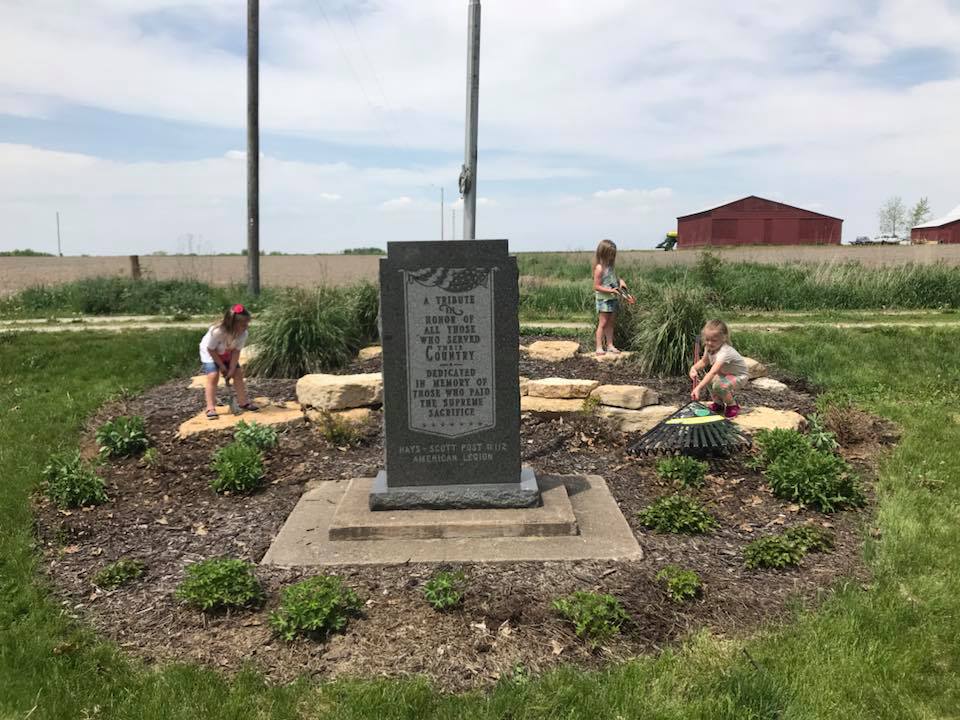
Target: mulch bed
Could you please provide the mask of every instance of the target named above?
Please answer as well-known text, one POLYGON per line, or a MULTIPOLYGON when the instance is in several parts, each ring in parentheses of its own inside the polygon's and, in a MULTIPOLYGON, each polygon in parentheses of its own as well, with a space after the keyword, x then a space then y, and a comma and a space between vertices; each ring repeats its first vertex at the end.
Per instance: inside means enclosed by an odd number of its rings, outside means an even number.
MULTIPOLYGON (((266 622, 283 586, 323 570, 256 569, 269 598, 263 608, 208 617, 177 602, 172 595, 188 563, 225 554, 258 562, 309 482, 374 475, 382 460, 382 432, 372 428, 358 447, 334 447, 306 422, 284 426, 279 448, 267 454, 267 487, 251 496, 218 496, 208 486, 212 453, 230 440, 230 433, 213 433, 177 440, 176 426, 202 409, 202 394, 180 379, 103 408, 90 422, 85 448, 92 450, 92 430, 105 420, 122 414, 143 414, 159 461, 148 467, 139 459, 112 461, 102 469, 111 501, 99 507, 65 512, 38 498, 36 510, 48 575, 68 608, 137 657, 150 661, 196 661, 233 671, 251 663, 278 683, 303 675, 318 677, 427 674, 440 689, 456 691, 487 685, 522 670, 535 673, 564 662, 594 668, 674 643, 701 627, 719 634, 738 634, 786 617, 791 599, 814 602, 840 578, 866 581, 860 550, 873 498, 865 510, 825 515, 778 501, 742 457, 713 461, 706 486, 694 493, 720 519, 720 528, 701 536, 665 535, 647 531, 636 521, 636 512, 672 490, 653 473, 653 462, 625 454, 628 439, 591 415, 557 420, 524 415, 521 428, 522 456, 541 474, 600 474, 606 480, 646 554, 641 562, 535 562, 459 565, 469 580, 463 607, 438 614, 422 598, 422 585, 437 569, 436 565, 362 566, 335 569, 365 600, 365 610, 346 630, 323 643, 302 639, 287 644, 273 636, 266 622), (575 590, 605 591, 619 598, 632 618, 623 635, 597 651, 590 648, 551 610, 551 600, 575 590), (835 532, 836 550, 808 555, 798 568, 779 571, 745 569, 740 550, 751 540, 811 520, 835 532), (680 606, 671 602, 653 576, 667 563, 696 570, 705 586, 701 599, 680 606), (141 559, 147 566, 145 578, 112 592, 97 591, 90 580, 100 568, 122 557, 141 559)), ((683 404, 690 388, 686 380, 638 379, 629 366, 601 364, 587 357, 554 364, 523 359, 519 373, 529 377, 586 377, 613 384, 643 384, 658 391, 664 403, 683 404)), ((889 424, 863 415, 866 431, 852 437, 843 452, 869 481, 884 445, 896 440, 889 424)), ((743 403, 812 412, 814 398, 810 388, 790 380, 791 390, 780 395, 751 389, 743 393, 743 403)), ((253 393, 279 401, 295 399, 295 381, 262 380, 251 382, 253 393)), ((379 359, 349 366, 344 372, 378 371, 379 359)))

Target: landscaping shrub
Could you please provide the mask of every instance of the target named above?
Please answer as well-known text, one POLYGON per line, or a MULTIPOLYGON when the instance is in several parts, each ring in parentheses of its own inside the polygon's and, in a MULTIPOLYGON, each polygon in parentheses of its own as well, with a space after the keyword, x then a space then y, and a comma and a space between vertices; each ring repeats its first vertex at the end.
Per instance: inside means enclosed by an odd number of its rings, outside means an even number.
POLYGON ((695 339, 702 329, 707 319, 708 293, 703 288, 683 285, 673 285, 665 288, 659 301, 647 312, 638 317, 636 330, 627 349, 634 351, 639 373, 643 375, 685 375, 693 362, 693 345, 695 339))
POLYGON ((760 430, 755 434, 753 445, 757 451, 756 464, 763 469, 783 455, 811 450, 812 446, 810 438, 794 430, 777 428, 770 430, 760 430))
POLYGON ((343 367, 353 359, 360 348, 370 342, 376 336, 377 296, 367 284, 358 288, 334 288, 322 287, 314 291, 292 290, 273 303, 252 330, 259 353, 247 364, 250 373, 265 377, 279 377, 296 378, 308 373, 325 372, 343 367))
POLYGON ((337 447, 346 447, 358 445, 362 442, 364 435, 363 431, 357 424, 337 416, 326 410, 320 412, 315 422, 320 433, 328 442, 337 447))
POLYGON ((253 491, 261 485, 264 475, 264 467, 260 452, 257 448, 235 441, 216 452, 212 466, 216 474, 210 481, 211 488, 218 493, 230 492, 241 493, 253 491))
POLYGON ((808 436, 812 447, 816 450, 829 453, 835 452, 839 447, 835 434, 826 428, 819 414, 814 413, 807 417, 808 429, 808 436))
POLYGON ((465 575, 461 572, 439 571, 424 585, 423 593, 429 603, 438 611, 442 611, 458 605, 462 601, 465 582, 465 575))
POLYGON ((693 534, 704 533, 718 525, 717 521, 697 500, 683 495, 678 494, 662 497, 637 514, 641 522, 646 526, 661 532, 693 534))
POLYGON ((857 478, 845 460, 836 455, 808 448, 783 454, 767 466, 764 475, 777 497, 798 502, 825 512, 829 512, 862 505, 865 500, 857 478))
POLYGON ((187 566, 184 579, 176 589, 175 596, 179 599, 204 611, 251 607, 260 603, 263 598, 263 593, 254 572, 254 566, 247 561, 231 558, 217 558, 198 562, 187 566))
POLYGON ((686 570, 674 565, 667 565, 656 574, 656 580, 664 585, 668 595, 674 602, 681 603, 694 598, 700 594, 702 588, 700 579, 697 573, 691 570, 686 570))
POLYGON ((108 590, 114 590, 119 587, 143 576, 145 569, 145 565, 142 561, 123 558, 105 567, 94 576, 93 583, 97 587, 108 590))
POLYGON ((281 603, 277 611, 270 614, 269 621, 273 630, 285 640, 290 641, 299 635, 322 638, 334 632, 342 631, 348 623, 350 617, 359 613, 362 603, 354 591, 344 585, 338 576, 327 575, 314 577, 286 587, 282 592, 281 603))
POLYGON ((46 482, 45 490, 47 497, 61 509, 74 508, 99 504, 107 501, 106 488, 105 483, 88 464, 84 462, 78 451, 53 456, 43 471, 46 482))
POLYGON ((127 457, 146 450, 149 445, 149 441, 146 435, 144 420, 141 416, 122 416, 106 422, 99 427, 95 436, 102 455, 113 457, 127 457))
POLYGON ((743 554, 746 566, 751 569, 760 568, 780 568, 798 565, 805 554, 801 547, 796 543, 782 536, 766 536, 753 541, 744 548, 743 554))
POLYGON ((784 538, 800 547, 804 553, 828 551, 834 547, 834 541, 833 534, 822 528, 810 525, 801 525, 789 528, 783 534, 784 538))
POLYGON ((249 424, 241 420, 235 426, 234 438, 236 442, 246 445, 261 451, 272 449, 278 445, 278 435, 277 431, 274 427, 260 424, 254 421, 249 424))
POLYGON ((683 455, 663 459, 657 462, 656 467, 657 475, 661 478, 683 487, 699 487, 703 485, 705 480, 705 475, 709 467, 708 463, 683 455))
POLYGON ((591 592, 578 591, 566 597, 553 601, 553 608, 574 626, 577 636, 585 639, 595 646, 601 644, 620 632, 622 624, 630 619, 620 602, 610 594, 599 594, 591 592))

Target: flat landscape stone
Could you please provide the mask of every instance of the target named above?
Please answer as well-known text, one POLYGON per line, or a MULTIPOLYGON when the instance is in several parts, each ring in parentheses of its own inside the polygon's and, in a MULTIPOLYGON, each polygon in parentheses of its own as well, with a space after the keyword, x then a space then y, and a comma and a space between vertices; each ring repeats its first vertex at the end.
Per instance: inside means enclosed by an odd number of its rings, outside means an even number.
POLYGON ((788 410, 780 410, 762 406, 750 408, 732 420, 742 429, 749 432, 767 429, 783 429, 800 430, 806 422, 804 417, 796 412, 788 410))
POLYGON ((767 376, 767 370, 766 366, 754 359, 745 356, 744 360, 746 364, 748 373, 748 377, 752 380, 758 378, 767 376))
POLYGON ((528 388, 529 378, 522 376, 518 377, 519 383, 519 393, 522 397, 528 395, 528 388))
POLYGON ((358 360, 365 361, 377 358, 382 356, 382 347, 378 345, 374 346, 370 346, 360 349, 358 356, 358 360))
POLYGON ((321 410, 339 410, 356 408, 383 403, 383 382, 381 373, 364 373, 351 375, 311 374, 298 379, 296 388, 297 398, 301 405, 321 410))
POLYGON ((595 380, 571 379, 553 377, 544 379, 530 380, 527 386, 527 395, 533 397, 563 399, 584 399, 590 396, 591 392, 598 387, 599 382, 595 380))
POLYGON ((553 341, 539 340, 530 344, 527 348, 527 352, 530 358, 550 362, 558 362, 576 357, 579 352, 579 343, 572 341, 553 341))
POLYGON ((638 409, 659 403, 659 395, 654 391, 642 386, 630 385, 600 385, 591 392, 590 397, 598 400, 601 405, 629 409, 638 409))
MULTIPOLYGON (((376 411, 371 408, 364 407, 330 412, 333 417, 355 425, 364 425, 371 421, 376 415, 376 411)), ((323 421, 323 411, 319 411, 314 409, 308 409, 304 412, 307 418, 311 423, 319 423, 323 421)))
POLYGON ((657 405, 652 405, 637 409, 629 409, 601 406, 597 411, 598 416, 607 419, 622 432, 630 433, 635 432, 646 432, 670 415, 678 410, 677 406, 657 405))
POLYGON ((787 391, 789 389, 787 385, 775 379, 767 377, 760 377, 751 381, 751 385, 754 387, 771 392, 779 393, 787 391))
MULTIPOLYGON (((187 389, 197 389, 202 390, 205 388, 206 376, 202 374, 192 377, 187 389)), ((225 387, 225 382, 222 374, 220 374, 218 382, 218 387, 225 387)))
MULTIPOLYGON (((336 510, 352 481, 338 480, 324 482, 303 495, 262 560, 262 564, 282 567, 374 564, 474 562, 497 562, 595 559, 639 561, 643 556, 642 550, 602 477, 587 474, 583 476, 544 476, 539 479, 542 487, 551 488, 559 481, 565 486, 579 532, 575 535, 538 537, 528 536, 466 538, 330 540, 330 531, 336 510)), ((434 514, 464 511, 429 511, 434 514)))
POLYGON ((587 352, 582 354, 583 357, 588 357, 600 363, 615 364, 622 363, 630 358, 634 353, 631 351, 622 351, 619 353, 605 353, 601 355, 596 354, 596 352, 587 352))
POLYGON ((305 416, 297 402, 287 402, 280 405, 270 403, 269 398, 261 397, 253 401, 262 408, 257 412, 245 412, 239 415, 232 415, 229 406, 217 406, 218 420, 212 420, 208 419, 204 410, 180 425, 177 434, 179 439, 206 432, 220 431, 231 428, 241 421, 249 423, 256 422, 262 425, 273 425, 286 423, 302 420, 305 416))
POLYGON ((542 398, 528 395, 520 397, 521 403, 521 412, 548 413, 557 414, 578 412, 582 410, 584 405, 583 400, 575 399, 558 399, 542 398))

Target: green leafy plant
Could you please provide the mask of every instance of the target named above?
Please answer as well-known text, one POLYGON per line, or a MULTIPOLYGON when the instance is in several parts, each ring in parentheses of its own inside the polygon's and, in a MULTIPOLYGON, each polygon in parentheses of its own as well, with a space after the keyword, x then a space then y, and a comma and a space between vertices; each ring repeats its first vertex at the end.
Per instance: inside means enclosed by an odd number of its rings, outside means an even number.
POLYGON ((363 430, 357 424, 335 415, 329 411, 323 410, 315 421, 319 432, 328 442, 337 447, 356 446, 362 442, 364 435, 363 430))
POLYGON ((817 450, 823 452, 835 452, 839 447, 835 434, 827 429, 820 415, 815 413, 807 417, 808 429, 808 436, 812 447, 817 450))
POLYGON ((258 488, 262 483, 264 475, 264 468, 260 451, 249 445, 234 441, 216 452, 212 465, 215 475, 210 481, 210 485, 213 490, 219 493, 229 492, 240 493, 250 492, 258 488))
POLYGON ((96 432, 96 440, 100 448, 100 454, 111 457, 127 457, 146 450, 149 445, 143 418, 139 416, 121 416, 104 423, 96 432))
POLYGON ((150 447, 143 453, 142 460, 143 464, 147 467, 154 467, 160 463, 159 452, 156 447, 150 447))
POLYGON ((433 608, 439 611, 446 610, 457 605, 462 602, 465 583, 465 575, 461 572, 439 571, 424 585, 423 592, 424 596, 433 608))
POLYGON ((804 553, 828 551, 834 547, 834 538, 832 533, 822 528, 810 525, 799 525, 788 529, 781 535, 787 540, 797 545, 804 553))
POLYGON ((235 426, 234 438, 236 442, 249 446, 261 451, 269 450, 277 446, 278 442, 278 435, 277 430, 273 427, 261 424, 254 421, 248 424, 241 420, 235 426))
POLYGON ((794 430, 777 428, 779 429, 761 430, 754 435, 754 447, 757 451, 756 457, 758 467, 766 467, 783 455, 805 451, 812 448, 810 438, 794 430))
POLYGON ((113 590, 143 576, 145 569, 145 565, 142 561, 123 558, 100 570, 93 578, 93 585, 108 590, 113 590))
POLYGON ((73 508, 99 504, 107 501, 106 488, 105 483, 88 464, 84 462, 78 452, 61 454, 51 457, 43 472, 46 481, 45 492, 48 498, 61 508, 73 508))
POLYGON ((254 566, 246 561, 233 558, 216 558, 195 563, 187 566, 184 579, 175 590, 175 597, 206 612, 217 610, 251 607, 260 603, 263 598, 263 592, 254 573, 254 566))
POLYGON ((704 483, 705 475, 709 467, 707 463, 682 455, 662 459, 656 463, 656 472, 659 477, 684 487, 701 487, 704 483))
POLYGON ((558 613, 573 625, 577 636, 586 639, 595 647, 619 633, 624 622, 628 621, 629 617, 620 602, 612 595, 582 591, 578 591, 566 597, 554 600, 553 607, 558 613))
POLYGON ((640 521, 646 526, 662 532, 694 534, 703 533, 718 525, 717 520, 696 500, 684 495, 677 494, 669 496, 662 497, 637 514, 640 521))
POLYGON ((350 617, 358 614, 362 606, 360 599, 352 589, 343 585, 341 578, 335 575, 317 576, 284 588, 279 609, 269 615, 269 622, 274 631, 285 640, 291 641, 299 635, 322 638, 334 632, 342 631, 347 625, 350 617))
POLYGON ((674 602, 681 603, 693 599, 699 595, 702 589, 701 581, 697 573, 691 570, 683 569, 675 565, 667 565, 656 574, 656 580, 664 585, 668 595, 674 602))
POLYGON ((743 554, 746 566, 751 569, 760 568, 780 568, 798 565, 805 554, 804 550, 796 543, 783 536, 779 535, 758 538, 747 545, 744 549, 743 554))
POLYGON ((861 506, 865 501, 858 479, 844 459, 834 454, 819 452, 811 448, 782 454, 765 468, 764 475, 777 497, 798 502, 825 512, 832 512, 846 508, 861 506))

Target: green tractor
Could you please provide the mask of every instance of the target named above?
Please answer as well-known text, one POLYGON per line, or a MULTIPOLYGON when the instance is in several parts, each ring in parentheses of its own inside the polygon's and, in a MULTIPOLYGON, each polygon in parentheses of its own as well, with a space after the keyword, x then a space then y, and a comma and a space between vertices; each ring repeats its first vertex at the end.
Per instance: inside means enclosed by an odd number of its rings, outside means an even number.
POLYGON ((656 245, 656 249, 662 249, 666 251, 672 250, 676 245, 678 238, 678 233, 675 231, 668 231, 663 241, 656 245))

